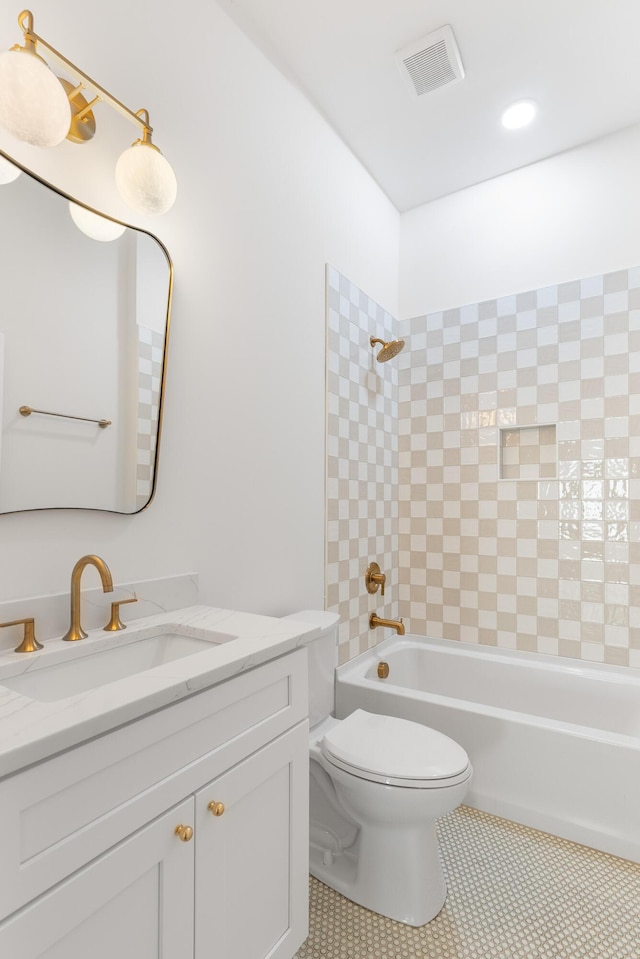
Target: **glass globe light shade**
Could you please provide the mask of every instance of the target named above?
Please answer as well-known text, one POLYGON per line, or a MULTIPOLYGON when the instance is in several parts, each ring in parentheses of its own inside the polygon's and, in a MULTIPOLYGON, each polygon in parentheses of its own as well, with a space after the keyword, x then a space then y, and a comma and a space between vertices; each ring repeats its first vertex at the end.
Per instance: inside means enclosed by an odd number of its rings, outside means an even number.
POLYGON ((19 176, 22 171, 11 162, 0 156, 0 184, 4 185, 13 182, 19 176))
POLYGON ((69 130, 71 114, 68 98, 60 82, 41 58, 27 50, 20 49, 0 52, 0 123, 16 138, 36 146, 45 147, 55 146, 64 140, 69 130))
POLYGON ((92 239, 104 242, 110 242, 120 237, 126 229, 125 225, 113 221, 76 204, 70 201, 69 206, 70 215, 78 229, 92 239))
POLYGON ((173 206, 177 193, 177 181, 172 167, 156 147, 152 144, 138 141, 122 153, 117 162, 115 173, 117 187, 124 200, 133 209, 142 214, 163 214, 173 206))

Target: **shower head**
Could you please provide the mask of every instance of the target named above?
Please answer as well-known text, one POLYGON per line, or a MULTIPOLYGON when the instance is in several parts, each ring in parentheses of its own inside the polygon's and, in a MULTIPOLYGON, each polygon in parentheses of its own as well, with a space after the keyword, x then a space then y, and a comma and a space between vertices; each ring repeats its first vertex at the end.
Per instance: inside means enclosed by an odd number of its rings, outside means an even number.
POLYGON ((382 344, 382 348, 378 353, 376 358, 378 362, 385 362, 396 356, 405 347, 405 341, 400 339, 390 341, 386 342, 378 338, 370 337, 370 344, 372 347, 377 343, 382 344))

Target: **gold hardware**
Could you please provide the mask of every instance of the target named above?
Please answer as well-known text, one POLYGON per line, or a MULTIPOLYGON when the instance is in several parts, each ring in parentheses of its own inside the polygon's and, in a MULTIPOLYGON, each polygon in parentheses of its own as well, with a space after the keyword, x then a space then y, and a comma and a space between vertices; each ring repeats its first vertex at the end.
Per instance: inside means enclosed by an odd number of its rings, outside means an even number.
POLYGON ((370 614, 369 621, 369 628, 374 629, 380 626, 383 627, 387 627, 395 629, 398 635, 405 635, 405 629, 402 618, 397 621, 379 618, 375 612, 370 614))
MULTIPOLYGON (((78 114, 80 120, 87 119, 86 108, 92 106, 98 100, 106 103, 126 118, 142 128, 144 138, 149 140, 153 131, 149 123, 148 111, 141 111, 135 113, 119 101, 104 88, 82 71, 71 61, 54 48, 33 30, 33 14, 28 10, 23 10, 18 17, 18 23, 23 32, 25 44, 33 53, 39 44, 62 65, 80 78, 81 82, 77 87, 71 87, 71 94, 63 82, 69 98, 72 114, 78 114), (79 90, 89 88, 95 92, 96 96, 89 105, 83 97, 78 98, 79 90), (143 112, 145 117, 139 116, 143 112)), ((83 136, 76 140, 76 131, 72 120, 71 131, 72 135, 68 137, 74 142, 84 142, 91 137, 83 136)), ((19 49, 16 45, 13 49, 19 49)))
MULTIPOLYGON (((69 108, 69 122, 65 134, 67 139, 75 143, 85 143, 93 137, 95 130, 95 118, 92 111, 93 106, 102 101, 141 129, 141 136, 131 146, 136 147, 140 144, 150 147, 160 155, 160 150, 152 142, 153 129, 150 124, 148 111, 144 109, 132 111, 35 32, 33 14, 25 9, 18 17, 18 23, 23 33, 24 46, 14 45, 12 51, 22 51, 38 58, 49 69, 49 65, 42 55, 42 51, 48 54, 48 60, 53 61, 57 71, 61 66, 63 74, 71 74, 73 81, 60 80, 69 108), (84 91, 88 91, 89 101, 85 98, 84 91)), ((121 182, 117 183, 124 200, 141 212, 152 213, 163 213, 172 207, 176 194, 175 175, 168 161, 157 157, 153 160, 154 172, 146 175, 144 196, 137 199, 135 194, 130 191, 131 156, 128 152, 129 148, 125 152, 129 158, 123 161, 121 182)), ((138 152, 134 156, 133 163, 149 164, 148 156, 138 152)), ((21 135, 20 126, 10 125, 18 139, 30 139, 21 135)), ((61 136, 66 124, 66 110, 62 116, 62 127, 57 131, 61 136)), ((120 160, 116 170, 117 180, 120 160)))
POLYGON ((76 641, 85 638, 88 634, 81 628, 80 617, 81 600, 80 587, 82 574, 87 565, 92 565, 99 571, 104 593, 113 591, 113 584, 111 574, 105 562, 98 556, 90 554, 81 558, 74 566, 71 577, 71 596, 70 601, 71 621, 69 629, 63 637, 64 641, 76 641))
POLYGON ((382 348, 378 353, 376 357, 378 362, 385 362, 396 356, 405 347, 405 341, 399 339, 386 342, 383 340, 372 336, 370 339, 370 344, 372 347, 377 343, 382 344, 382 348))
POLYGON ((384 596, 386 577, 385 573, 381 573, 379 565, 376 561, 369 564, 365 573, 365 584, 368 592, 373 594, 377 592, 379 587, 381 590, 381 596, 384 596))
POLYGON ((67 94, 71 110, 71 118, 69 131, 66 138, 72 142, 80 144, 88 141, 94 136, 96 129, 95 118, 91 108, 99 101, 99 97, 94 97, 89 103, 81 93, 85 85, 81 83, 75 86, 64 78, 58 78, 67 94))
POLYGON ((111 603, 111 617, 108 623, 104 628, 104 631, 119 631, 127 628, 126 624, 122 623, 119 614, 119 609, 121 605, 138 602, 136 597, 130 598, 111 603))
POLYGON ((383 661, 379 661, 377 668, 377 674, 380 679, 384 679, 388 678, 389 674, 389 664, 383 661))
POLYGON ((175 829, 174 834, 177 835, 182 842, 188 842, 192 839, 193 835, 193 831, 192 827, 179 824, 175 829))
POLYGON ((207 808, 211 811, 214 816, 219 817, 223 815, 225 811, 225 805, 221 802, 215 801, 211 801, 207 808))
POLYGON ((22 642, 13 650, 18 653, 27 653, 34 652, 43 648, 42 644, 38 642, 35 636, 35 629, 34 618, 26 618, 0 624, 0 628, 24 624, 24 636, 22 642))
POLYGON ((104 419, 96 419, 69 414, 57 413, 34 408, 24 405, 19 408, 20 414, 25 417, 29 416, 33 413, 49 416, 65 418, 89 422, 97 423, 100 429, 106 429, 113 421, 104 419))

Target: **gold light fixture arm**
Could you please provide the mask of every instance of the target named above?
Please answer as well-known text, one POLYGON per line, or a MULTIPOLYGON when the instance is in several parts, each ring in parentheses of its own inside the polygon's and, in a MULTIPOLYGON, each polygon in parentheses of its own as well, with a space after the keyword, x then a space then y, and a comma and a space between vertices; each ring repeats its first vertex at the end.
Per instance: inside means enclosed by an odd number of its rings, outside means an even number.
MULTIPOLYGON (((18 17, 18 23, 23 33, 26 48, 34 53, 39 45, 43 48, 62 65, 81 79, 82 83, 80 87, 76 89, 76 95, 83 88, 89 88, 97 95, 90 103, 82 106, 82 114, 86 115, 88 109, 98 101, 105 102, 127 119, 142 128, 143 134, 143 142, 150 143, 153 130, 150 125, 148 111, 144 110, 133 112, 99 84, 86 74, 33 30, 33 13, 28 10, 23 10, 18 17)), ((71 101, 73 96, 67 91, 71 101)))

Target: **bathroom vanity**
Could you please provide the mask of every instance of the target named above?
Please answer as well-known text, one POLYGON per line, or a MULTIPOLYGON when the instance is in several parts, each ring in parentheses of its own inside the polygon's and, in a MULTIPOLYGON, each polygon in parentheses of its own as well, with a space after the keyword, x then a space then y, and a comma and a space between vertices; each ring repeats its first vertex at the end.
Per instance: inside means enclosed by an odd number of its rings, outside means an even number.
POLYGON ((94 630, 83 643, 50 642, 42 652, 28 656, 11 653, 0 655, 0 863, 0 956, 15 959, 148 959, 204 959, 215 955, 225 959, 290 959, 306 936, 308 917, 308 766, 307 643, 319 632, 310 623, 194 607, 140 621, 116 637, 94 630), (173 652, 185 641, 199 640, 204 647, 104 684, 93 667, 106 652, 105 670, 123 669, 122 662, 142 662, 137 654, 168 634, 173 652), (68 694, 74 683, 96 683, 92 689, 68 694), (69 668, 83 673, 69 680, 69 668))

